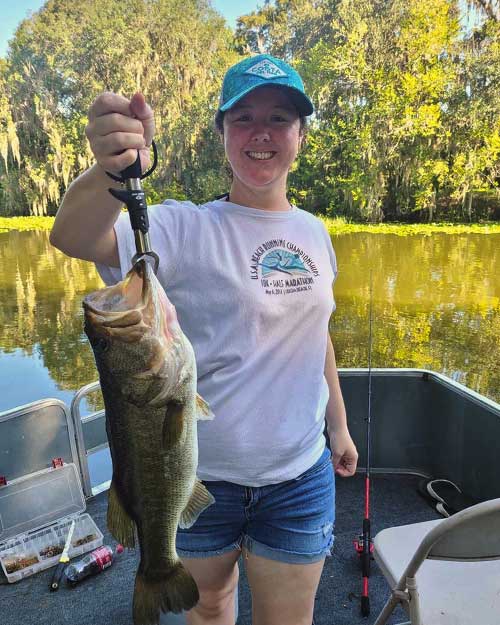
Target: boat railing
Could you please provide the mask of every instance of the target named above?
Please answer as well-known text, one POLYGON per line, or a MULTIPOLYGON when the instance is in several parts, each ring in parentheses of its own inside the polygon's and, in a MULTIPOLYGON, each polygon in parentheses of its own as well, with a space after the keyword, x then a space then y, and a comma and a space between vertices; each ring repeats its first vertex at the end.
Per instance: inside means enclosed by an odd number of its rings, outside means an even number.
POLYGON ((88 458, 93 454, 109 447, 105 426, 105 413, 104 409, 99 410, 82 416, 81 406, 83 401, 91 394, 100 390, 100 383, 97 381, 86 385, 78 390, 73 398, 70 409, 75 433, 76 445, 79 461, 83 490, 86 497, 90 497, 106 489, 109 485, 106 481, 93 486, 90 474, 88 458))
MULTIPOLYGON (((499 467, 494 441, 500 439, 500 405, 446 376, 429 370, 405 368, 373 368, 372 376, 372 471, 382 473, 411 473, 428 477, 443 477, 462 485, 465 490, 476 493, 479 498, 500 497, 500 485, 495 477, 499 467), (477 427, 482 429, 481 436, 475 434, 477 427)), ((104 462, 101 458, 108 446, 105 425, 105 411, 101 410, 82 416, 81 403, 90 394, 101 389, 98 381, 82 387, 75 395, 71 407, 83 487, 86 497, 98 494, 109 487, 110 474, 104 479, 96 479, 89 470, 89 464, 102 466, 104 462)), ((339 369, 340 381, 349 419, 349 427, 360 452, 359 471, 364 469, 366 452, 365 435, 366 426, 368 369, 354 368, 339 369)))

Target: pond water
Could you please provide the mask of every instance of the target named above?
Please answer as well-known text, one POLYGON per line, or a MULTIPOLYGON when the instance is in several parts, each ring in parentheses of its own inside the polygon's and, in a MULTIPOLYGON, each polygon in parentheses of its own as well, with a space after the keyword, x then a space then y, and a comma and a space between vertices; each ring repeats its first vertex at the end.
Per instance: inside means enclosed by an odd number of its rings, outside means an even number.
MULTIPOLYGON (((337 308, 330 325, 339 367, 366 367, 368 363, 370 292, 370 273, 372 277, 372 367, 419 367, 441 372, 496 401, 500 401, 500 272, 500 234, 444 234, 400 236, 389 234, 358 233, 333 236, 332 241, 338 257, 339 273, 334 289, 337 308)), ((84 334, 81 301, 86 293, 103 285, 92 264, 66 257, 50 245, 46 231, 0 233, 0 412, 44 397, 56 397, 70 404, 76 389, 97 379, 93 356, 84 334)))

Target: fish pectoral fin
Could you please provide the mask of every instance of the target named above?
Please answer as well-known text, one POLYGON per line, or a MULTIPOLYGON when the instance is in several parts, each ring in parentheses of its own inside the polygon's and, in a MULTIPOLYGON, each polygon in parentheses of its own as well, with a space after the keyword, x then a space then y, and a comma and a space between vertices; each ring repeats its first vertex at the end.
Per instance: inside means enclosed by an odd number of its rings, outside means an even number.
POLYGON ((179 525, 180 529, 186 529, 190 527, 194 524, 201 513, 212 504, 215 503, 215 499, 200 480, 196 479, 194 487, 189 501, 186 507, 183 511, 180 518, 179 525))
POLYGON ((162 437, 164 449, 168 449, 178 442, 182 435, 184 424, 184 404, 173 401, 169 401, 166 406, 166 412, 163 427, 162 437))
POLYGON ((198 394, 196 396, 197 420, 214 420, 214 414, 211 410, 207 402, 198 394))
POLYGON ((135 545, 135 532, 136 528, 135 523, 126 511, 121 501, 113 479, 112 479, 108 495, 107 526, 110 532, 117 541, 126 547, 133 548, 135 545))
MULTIPOLYGON (((152 398, 147 402, 149 406, 156 408, 169 404, 171 394, 171 390, 167 384, 164 384, 161 390, 157 394, 157 395, 152 398)), ((165 380, 167 376, 152 376, 151 379, 158 378, 156 379, 161 379, 165 380)))

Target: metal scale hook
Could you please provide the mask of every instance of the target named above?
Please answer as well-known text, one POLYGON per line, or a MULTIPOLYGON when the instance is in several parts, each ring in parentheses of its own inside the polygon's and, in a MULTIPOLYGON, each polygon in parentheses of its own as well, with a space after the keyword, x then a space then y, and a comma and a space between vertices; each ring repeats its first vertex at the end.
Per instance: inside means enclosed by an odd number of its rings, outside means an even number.
POLYGON ((135 162, 120 172, 120 177, 106 171, 109 177, 125 185, 126 189, 108 189, 111 194, 126 205, 129 213, 131 225, 134 232, 136 252, 131 261, 133 265, 145 257, 150 257, 154 263, 154 273, 157 274, 159 263, 159 256, 152 250, 149 235, 149 222, 145 194, 142 188, 141 180, 151 175, 157 166, 158 158, 156 145, 153 140, 152 144, 153 154, 153 164, 148 171, 142 175, 139 149, 135 162))

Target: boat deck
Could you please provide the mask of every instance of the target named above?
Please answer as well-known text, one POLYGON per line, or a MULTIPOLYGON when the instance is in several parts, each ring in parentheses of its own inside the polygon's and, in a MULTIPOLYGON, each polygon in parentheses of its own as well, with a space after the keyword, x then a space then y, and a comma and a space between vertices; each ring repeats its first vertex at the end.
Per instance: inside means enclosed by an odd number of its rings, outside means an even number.
MULTIPOLYGON (((7 625, 131 625, 132 592, 138 557, 137 550, 128 550, 121 554, 110 569, 97 576, 89 578, 73 589, 64 586, 55 594, 48 589, 52 568, 16 583, 0 587, 1 623, 7 625)), ((370 581, 371 616, 365 618, 360 615, 359 595, 362 587, 360 567, 352 542, 361 531, 364 501, 364 477, 361 472, 353 478, 345 479, 337 478, 337 504, 336 539, 332 558, 327 559, 317 595, 314 618, 316 625, 371 625, 388 597, 388 588, 374 561, 370 581)), ((372 474, 372 536, 386 527, 441 518, 418 494, 417 487, 420 478, 412 475, 372 474)), ((104 543, 115 544, 106 528, 107 493, 103 493, 87 501, 87 510, 104 534, 104 543)), ((241 572, 239 591, 239 617, 236 625, 251 625, 251 599, 243 568, 241 572)), ((398 623, 407 620, 403 612, 398 609, 388 623, 398 623)))

